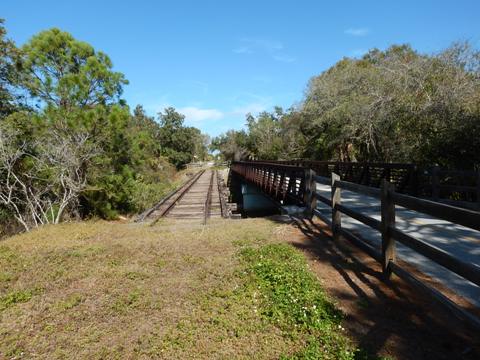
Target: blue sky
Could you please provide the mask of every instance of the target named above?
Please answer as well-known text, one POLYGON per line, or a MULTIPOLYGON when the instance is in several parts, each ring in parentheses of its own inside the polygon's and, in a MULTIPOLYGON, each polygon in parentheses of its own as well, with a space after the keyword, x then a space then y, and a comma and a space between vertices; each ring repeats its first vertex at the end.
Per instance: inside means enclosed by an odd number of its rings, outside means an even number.
POLYGON ((238 129, 244 126, 245 113, 272 109, 276 104, 287 108, 302 100, 306 84, 311 77, 320 73, 345 56, 356 57, 373 47, 384 49, 392 44, 407 43, 422 52, 437 52, 457 40, 469 40, 476 46, 480 46, 480 0, 394 1, 280 1, 192 1, 121 1, 84 0, 80 1, 45 1, 3 0, 0 6, 0 17, 5 18, 9 35, 19 46, 40 30, 57 27, 107 53, 113 61, 116 70, 124 73, 130 82, 123 95, 132 108, 137 104, 143 104, 149 114, 153 115, 167 106, 173 106, 186 115, 188 124, 198 127, 213 136, 232 128, 238 129))

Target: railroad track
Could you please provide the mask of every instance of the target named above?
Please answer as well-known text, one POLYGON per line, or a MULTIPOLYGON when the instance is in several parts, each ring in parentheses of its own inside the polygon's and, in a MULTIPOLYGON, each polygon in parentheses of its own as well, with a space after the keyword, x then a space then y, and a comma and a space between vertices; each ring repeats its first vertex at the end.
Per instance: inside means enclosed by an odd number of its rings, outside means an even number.
POLYGON ((211 170, 202 170, 193 177, 179 189, 169 194, 150 210, 140 215, 139 221, 150 221, 154 223, 161 218, 183 219, 190 220, 197 220, 206 225, 208 218, 217 218, 222 217, 222 209, 218 183, 218 172, 211 170))

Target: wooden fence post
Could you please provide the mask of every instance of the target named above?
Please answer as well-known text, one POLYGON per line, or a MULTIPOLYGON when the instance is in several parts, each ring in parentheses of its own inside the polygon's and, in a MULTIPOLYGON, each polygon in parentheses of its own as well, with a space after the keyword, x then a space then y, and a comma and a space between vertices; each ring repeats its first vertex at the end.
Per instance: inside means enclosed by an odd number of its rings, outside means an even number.
POLYGON ((413 196, 417 197, 419 194, 419 189, 418 189, 420 182, 420 172, 419 168, 415 165, 413 165, 413 166, 410 170, 410 177, 409 181, 410 185, 410 191, 406 193, 408 193, 413 196))
POLYGON ((341 213, 335 208, 337 204, 341 204, 341 188, 335 185, 335 181, 340 181, 340 176, 332 171, 331 178, 331 189, 332 211, 332 229, 333 237, 334 241, 338 241, 339 237, 339 231, 341 227, 341 213))
POLYGON ((391 228, 395 226, 395 204, 392 198, 392 194, 394 191, 394 185, 382 178, 381 189, 381 222, 382 244, 382 267, 383 273, 386 278, 389 278, 391 274, 391 269, 389 266, 389 261, 395 262, 396 258, 396 250, 395 241, 391 233, 391 228))
POLYGON ((477 173, 477 183, 476 185, 477 189, 476 193, 477 191, 477 208, 480 212, 480 169, 477 173))
POLYGON ((438 201, 439 199, 439 191, 440 190, 439 183, 440 185, 439 176, 439 168, 438 166, 434 166, 432 169, 432 197, 434 201, 438 201))
POLYGON ((305 169, 305 185, 304 200, 306 207, 306 215, 311 219, 313 216, 315 208, 317 203, 317 199, 315 195, 316 189, 316 183, 314 178, 315 172, 311 169, 305 169))

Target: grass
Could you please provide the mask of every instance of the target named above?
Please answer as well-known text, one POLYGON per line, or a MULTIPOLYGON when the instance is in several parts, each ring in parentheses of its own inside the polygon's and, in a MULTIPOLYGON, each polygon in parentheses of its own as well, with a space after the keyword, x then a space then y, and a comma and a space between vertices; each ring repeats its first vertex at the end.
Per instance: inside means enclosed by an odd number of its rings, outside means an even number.
POLYGON ((247 286, 258 289, 258 301, 261 315, 269 321, 277 326, 289 337, 301 339, 307 339, 305 348, 292 356, 283 355, 282 359, 310 358, 353 359, 355 354, 346 337, 342 335, 342 315, 327 298, 318 281, 308 269, 304 257, 287 244, 273 244, 260 247, 259 249, 247 248, 242 251, 241 256, 246 264, 248 277, 247 286))
POLYGON ((32 298, 33 294, 33 290, 15 290, 17 291, 12 291, 4 295, 0 298, 0 311, 4 310, 14 305, 19 303, 23 303, 28 301, 32 298))
POLYGON ((135 224, 117 224, 105 222, 72 223, 45 227, 33 232, 12 237, 0 243, 0 358, 35 358, 56 359, 83 358, 96 359, 151 358, 174 359, 246 358, 265 359, 279 358, 288 359, 330 358, 347 359, 358 356, 341 329, 341 315, 323 292, 318 282, 308 269, 302 255, 288 245, 281 245, 288 237, 288 227, 265 219, 249 219, 240 221, 217 220, 205 227, 195 224, 165 222, 152 227, 135 224))

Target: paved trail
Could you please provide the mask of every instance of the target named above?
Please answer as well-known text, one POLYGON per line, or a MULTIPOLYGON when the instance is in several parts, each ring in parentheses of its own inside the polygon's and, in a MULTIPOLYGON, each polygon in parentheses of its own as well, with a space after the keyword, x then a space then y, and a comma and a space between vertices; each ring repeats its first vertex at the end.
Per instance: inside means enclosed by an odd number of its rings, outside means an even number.
MULTIPOLYGON (((421 239, 446 251, 466 261, 480 265, 480 232, 446 221, 432 217, 428 215, 396 206, 396 214, 397 228, 417 238, 421 239)), ((412 264, 425 273, 466 298, 475 305, 480 306, 480 287, 468 281, 401 244, 397 241, 397 257, 412 264)), ((342 189, 341 196, 343 205, 350 207, 378 220, 381 220, 380 209, 380 200, 342 189)), ((362 233, 362 236, 380 247, 381 237, 377 231, 347 216, 342 214, 342 227, 362 233)), ((331 208, 318 201, 318 210, 328 218, 331 218, 331 208)), ((331 186, 317 184, 317 190, 324 196, 330 198, 331 186)))

